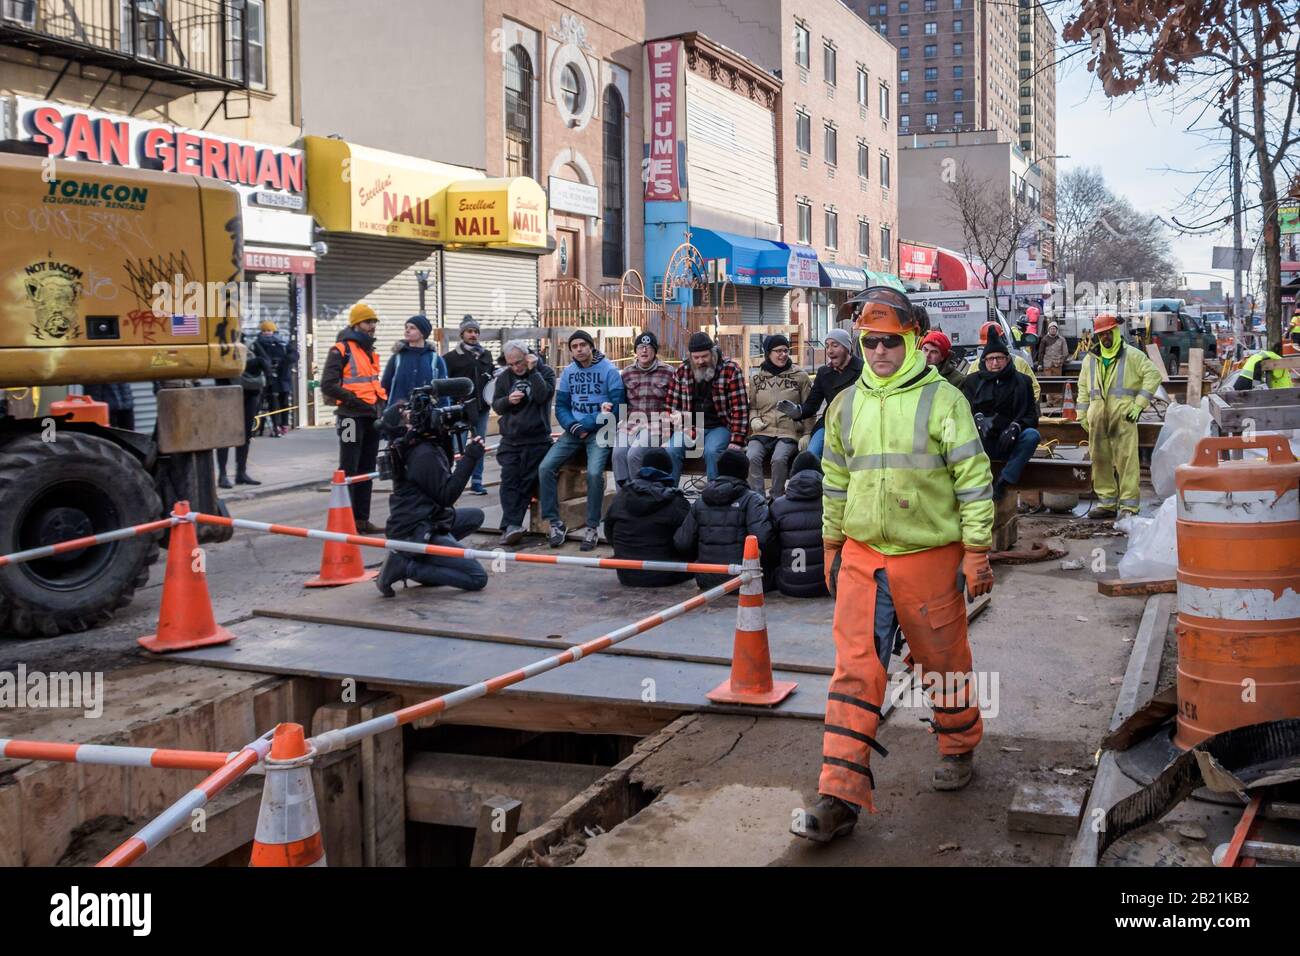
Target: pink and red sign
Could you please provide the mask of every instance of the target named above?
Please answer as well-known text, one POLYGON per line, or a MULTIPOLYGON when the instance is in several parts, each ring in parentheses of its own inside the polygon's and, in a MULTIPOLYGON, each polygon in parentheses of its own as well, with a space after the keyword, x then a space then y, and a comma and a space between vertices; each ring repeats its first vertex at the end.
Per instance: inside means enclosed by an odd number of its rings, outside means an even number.
POLYGON ((646 43, 646 139, 648 146, 644 175, 645 186, 644 201, 681 201, 686 198, 683 171, 683 148, 685 123, 684 94, 684 48, 681 40, 657 40, 646 43))
POLYGON ((936 248, 920 246, 899 242, 899 277, 904 280, 927 282, 936 281, 936 248))

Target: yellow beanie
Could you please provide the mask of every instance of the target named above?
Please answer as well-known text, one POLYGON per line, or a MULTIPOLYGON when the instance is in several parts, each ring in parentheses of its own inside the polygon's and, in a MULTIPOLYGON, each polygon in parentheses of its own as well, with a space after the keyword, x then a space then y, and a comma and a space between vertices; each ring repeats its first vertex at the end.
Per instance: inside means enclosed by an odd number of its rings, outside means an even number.
POLYGON ((364 303, 357 303, 351 308, 348 321, 349 326, 354 327, 363 322, 370 320, 378 320, 377 314, 371 307, 364 303))
POLYGON ((261 322, 259 326, 260 331, 267 332, 273 332, 277 331, 277 327, 274 321, 267 319, 261 322))

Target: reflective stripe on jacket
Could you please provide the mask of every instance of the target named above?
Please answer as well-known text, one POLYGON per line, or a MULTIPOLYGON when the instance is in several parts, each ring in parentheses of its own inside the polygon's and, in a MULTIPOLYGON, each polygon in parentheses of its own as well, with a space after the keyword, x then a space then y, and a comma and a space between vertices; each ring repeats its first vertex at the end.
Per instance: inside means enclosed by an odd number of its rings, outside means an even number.
POLYGON ((354 342, 345 339, 334 344, 333 348, 340 352, 345 363, 341 383, 341 387, 357 396, 360 400, 370 405, 387 398, 387 393, 380 383, 380 370, 377 356, 360 348, 354 342))
POLYGON ((943 380, 935 368, 929 367, 896 387, 875 390, 863 378, 837 396, 826 416, 826 438, 823 456, 823 536, 826 541, 858 540, 885 554, 907 554, 960 541, 971 547, 991 547, 994 512, 991 467, 980 441, 969 405, 959 390, 943 380))
POLYGON ((1125 343, 1118 352, 1112 372, 1104 376, 1100 358, 1095 351, 1089 351, 1083 360, 1078 381, 1076 403, 1078 418, 1086 417, 1088 407, 1092 402, 1117 403, 1133 402, 1140 409, 1146 409, 1162 381, 1160 370, 1143 351, 1125 343))

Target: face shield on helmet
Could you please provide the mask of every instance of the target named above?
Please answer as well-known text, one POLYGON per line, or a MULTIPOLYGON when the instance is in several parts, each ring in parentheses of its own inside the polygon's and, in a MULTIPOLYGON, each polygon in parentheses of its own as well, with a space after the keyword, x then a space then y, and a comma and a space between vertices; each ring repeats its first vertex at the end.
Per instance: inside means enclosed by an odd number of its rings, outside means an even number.
POLYGON ((868 288, 841 305, 837 312, 837 320, 852 319, 857 332, 871 331, 888 334, 900 334, 918 331, 917 320, 910 301, 906 295, 891 287, 885 286, 875 286, 868 288))

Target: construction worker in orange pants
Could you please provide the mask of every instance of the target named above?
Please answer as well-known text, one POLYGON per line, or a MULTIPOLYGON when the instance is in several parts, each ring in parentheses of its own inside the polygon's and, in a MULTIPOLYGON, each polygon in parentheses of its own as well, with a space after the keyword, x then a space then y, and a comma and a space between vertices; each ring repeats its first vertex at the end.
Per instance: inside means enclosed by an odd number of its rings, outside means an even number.
POLYGON ((820 843, 852 831, 862 807, 874 812, 870 751, 886 754, 875 738, 888 679, 878 646, 877 603, 886 588, 914 658, 925 676, 935 711, 930 723, 942 758, 932 780, 936 790, 958 790, 972 779, 972 752, 982 736, 961 581, 972 596, 989 592, 994 581, 989 561, 994 511, 991 469, 968 405, 960 391, 944 380, 918 350, 918 329, 907 296, 890 287, 870 287, 841 307, 840 318, 853 317, 866 363, 861 378, 837 396, 826 416, 823 517, 827 585, 837 602, 833 624, 837 663, 829 686, 818 802, 795 817, 792 832, 820 843))

